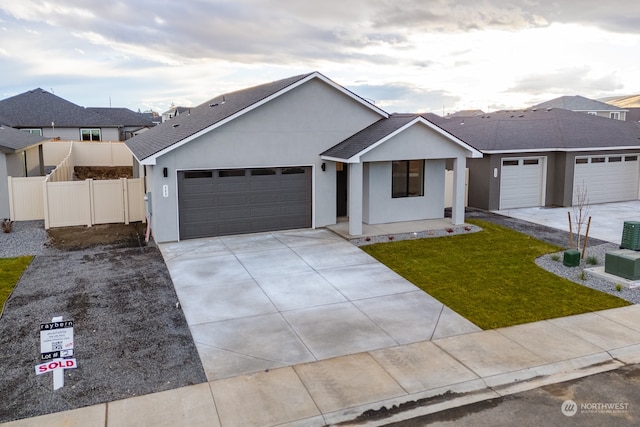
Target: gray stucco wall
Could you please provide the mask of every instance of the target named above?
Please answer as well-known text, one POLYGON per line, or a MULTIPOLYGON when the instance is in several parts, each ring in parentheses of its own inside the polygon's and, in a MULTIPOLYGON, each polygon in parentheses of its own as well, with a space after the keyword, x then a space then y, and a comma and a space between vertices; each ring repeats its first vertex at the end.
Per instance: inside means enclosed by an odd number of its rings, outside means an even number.
POLYGON ((252 111, 158 158, 155 166, 147 168, 154 178, 147 180, 149 190, 153 192, 153 218, 152 223, 154 238, 159 242, 178 240, 177 170, 290 166, 313 166, 313 226, 318 227, 336 223, 336 175, 334 162, 326 162, 326 172, 321 170, 322 161, 319 154, 381 118, 379 114, 355 101, 351 98, 318 80, 311 80, 252 111), (168 177, 164 178, 161 173, 165 166, 168 170, 168 177), (167 197, 163 196, 162 188, 167 185, 167 197))
POLYGON ((374 224, 438 218, 444 218, 445 163, 444 159, 425 161, 424 187, 424 196, 418 197, 412 197, 392 198, 392 162, 380 162, 368 163, 365 169, 364 184, 364 193, 369 195, 364 198, 363 219, 365 223, 374 224))

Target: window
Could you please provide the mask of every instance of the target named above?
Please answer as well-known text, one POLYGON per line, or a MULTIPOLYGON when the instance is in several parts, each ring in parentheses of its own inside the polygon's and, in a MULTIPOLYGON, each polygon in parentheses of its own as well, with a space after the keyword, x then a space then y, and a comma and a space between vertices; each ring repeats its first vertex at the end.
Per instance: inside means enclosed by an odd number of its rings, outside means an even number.
POLYGON ((588 164, 588 158, 576 158, 575 161, 576 164, 588 164))
POLYGON ((19 129, 23 132, 29 133, 33 135, 43 136, 42 135, 42 130, 40 129, 19 129))
POLYGON ((185 171, 184 174, 184 179, 189 179, 212 178, 213 174, 212 175, 212 171, 185 171))
POLYGON ((611 119, 620 120, 620 113, 618 112, 610 112, 610 117, 611 119))
POLYGON ((523 165, 538 165, 539 163, 539 159, 526 159, 523 161, 523 165))
POLYGON ((638 156, 637 155, 633 155, 631 156, 625 156, 625 161, 636 161, 638 160, 638 156))
POLYGON ((609 157, 609 163, 620 162, 622 161, 622 157, 621 156, 617 156, 615 157, 609 157))
POLYGON ((232 177, 244 177, 245 175, 245 170, 243 169, 229 169, 225 170, 220 170, 217 175, 221 178, 232 177))
POLYGON ((282 171, 282 175, 302 174, 306 173, 305 172, 304 168, 296 167, 292 167, 290 168, 283 168, 282 171))
POLYGON ((593 112, 589 111, 591 112, 587 112, 587 114, 597 116, 597 112, 593 112))
POLYGON ((424 160, 409 160, 405 161, 392 161, 392 198, 409 197, 416 197, 424 195, 424 160))
POLYGON ((518 166, 519 164, 519 160, 503 160, 503 166, 518 166))
POLYGON ((606 159, 605 157, 594 157, 591 159, 591 163, 605 163, 606 159))
POLYGON ((260 169, 255 169, 251 170, 251 175, 254 176, 276 175, 276 170, 272 168, 264 168, 260 169))
POLYGON ((84 141, 99 141, 101 140, 101 136, 100 129, 81 129, 81 140, 84 141))

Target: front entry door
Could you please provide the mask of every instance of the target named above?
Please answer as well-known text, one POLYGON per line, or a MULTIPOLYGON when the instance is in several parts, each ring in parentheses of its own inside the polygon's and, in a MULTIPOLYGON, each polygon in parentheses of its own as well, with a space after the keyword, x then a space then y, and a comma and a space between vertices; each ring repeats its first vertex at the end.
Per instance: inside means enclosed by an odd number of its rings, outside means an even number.
POLYGON ((336 165, 337 177, 336 175, 337 187, 337 217, 346 217, 347 215, 347 172, 347 164, 339 162, 336 165))

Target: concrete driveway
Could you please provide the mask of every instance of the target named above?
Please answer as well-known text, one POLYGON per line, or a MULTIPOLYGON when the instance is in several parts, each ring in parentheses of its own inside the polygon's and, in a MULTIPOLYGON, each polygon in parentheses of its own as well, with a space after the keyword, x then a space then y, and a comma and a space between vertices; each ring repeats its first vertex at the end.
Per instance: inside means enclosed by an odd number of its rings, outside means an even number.
POLYGON ((333 232, 325 229, 311 230, 297 230, 192 240, 159 245, 167 265, 209 381, 260 371, 405 344, 479 331, 480 329, 333 232))
MULTIPOLYGON (((640 199, 635 201, 590 205, 586 207, 586 216, 592 216, 591 224, 588 236, 617 244, 621 243, 624 221, 640 221, 640 199)), ((572 221, 576 221, 576 214, 573 208, 568 207, 558 208, 534 207, 494 211, 499 214, 563 230, 569 232, 568 212, 571 213, 572 221)), ((586 225, 581 230, 582 235, 586 230, 586 225)), ((574 224, 573 233, 576 229, 574 224)))

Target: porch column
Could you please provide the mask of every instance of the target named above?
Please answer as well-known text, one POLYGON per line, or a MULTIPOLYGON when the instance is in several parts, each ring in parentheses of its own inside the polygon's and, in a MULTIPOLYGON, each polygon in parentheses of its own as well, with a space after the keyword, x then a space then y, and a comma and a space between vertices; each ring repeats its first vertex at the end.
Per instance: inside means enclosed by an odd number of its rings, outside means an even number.
POLYGON ((465 192, 466 158, 462 157, 454 158, 453 165, 453 174, 454 172, 453 187, 452 214, 452 225, 460 225, 464 223, 465 213, 465 192))
POLYGON ((363 205, 363 170, 362 163, 349 163, 348 168, 348 205, 349 227, 349 234, 355 236, 362 235, 363 205))

